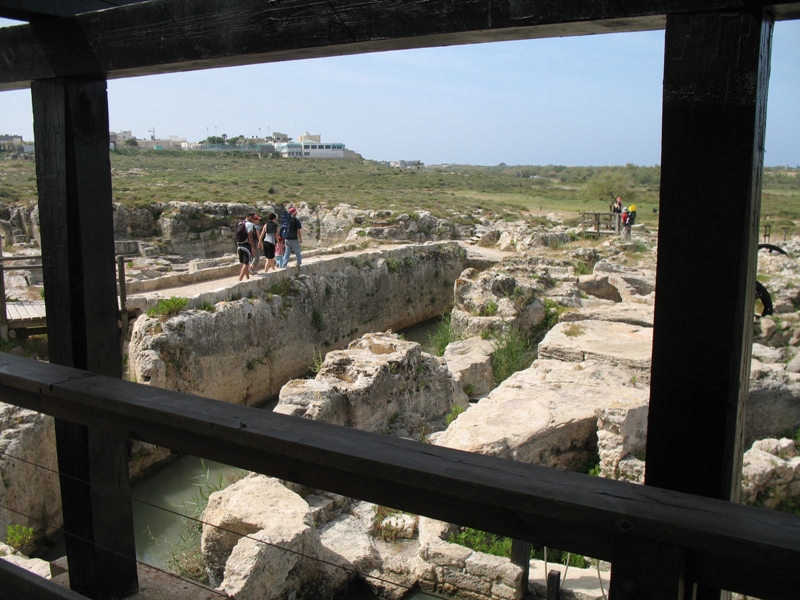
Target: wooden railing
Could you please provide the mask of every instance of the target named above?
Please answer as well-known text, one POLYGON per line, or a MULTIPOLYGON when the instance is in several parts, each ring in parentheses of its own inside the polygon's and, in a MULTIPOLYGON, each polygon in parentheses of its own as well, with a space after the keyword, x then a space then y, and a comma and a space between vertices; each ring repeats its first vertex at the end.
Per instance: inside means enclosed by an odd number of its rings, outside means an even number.
POLYGON ((621 217, 619 213, 605 212, 581 212, 581 229, 583 234, 595 235, 598 236, 603 235, 620 234, 621 230, 621 217))
POLYGON ((615 481, 390 437, 142 385, 79 370, 4 354, 0 356, 0 392, 4 401, 91 428, 95 428, 313 487, 518 539, 612 561, 611 600, 683 599, 684 583, 695 582, 765 598, 787 598, 787 591, 796 589, 797 562, 800 555, 800 518, 792 515, 650 487, 615 481))
MULTIPOLYGON (((15 330, 10 324, 5 289, 5 272, 16 270, 31 270, 44 268, 41 263, 32 265, 14 266, 5 266, 6 262, 26 260, 42 260, 42 255, 29 255, 27 256, 0 256, 0 339, 7 340, 11 337, 15 337, 15 330)), ((120 314, 120 320, 122 324, 122 339, 126 338, 129 321, 127 306, 127 296, 125 278, 125 256, 117 256, 118 291, 120 314)), ((34 328, 42 332, 46 332, 46 316, 42 316, 41 321, 34 324, 34 328)), ((2 237, 0 237, 0 247, 2 244, 2 237)))

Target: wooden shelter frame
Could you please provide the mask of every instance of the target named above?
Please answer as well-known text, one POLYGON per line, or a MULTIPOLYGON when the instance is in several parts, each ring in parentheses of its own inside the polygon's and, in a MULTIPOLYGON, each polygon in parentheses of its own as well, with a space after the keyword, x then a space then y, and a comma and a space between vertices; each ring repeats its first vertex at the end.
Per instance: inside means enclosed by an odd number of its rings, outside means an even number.
MULTIPOLYGON (((796 591, 795 573, 800 551, 800 518, 738 505, 745 403, 748 389, 757 240, 771 38, 775 19, 800 19, 800 2, 746 0, 392 0, 369 2, 342 0, 0 0, 0 15, 31 22, 0 30, 0 91, 31 87, 33 106, 42 247, 51 365, 0 356, 1 400, 54 415, 71 587, 96 600, 127 597, 138 589, 127 471, 127 439, 134 438, 394 507, 612 561, 611 600, 721 598, 727 589, 766 598, 784 598, 796 591), (115 279, 106 79, 218 67, 430 46, 654 29, 665 29, 661 186, 655 320, 645 486, 635 486, 408 442, 265 413, 122 381, 115 279), (685 205, 700 213, 714 212, 720 222, 697 244, 697 231, 684 225, 685 205), (713 315, 693 314, 686 305, 687 289, 713 306, 713 315)), ((0 597, 57 598, 66 594, 0 564, 0 597)))

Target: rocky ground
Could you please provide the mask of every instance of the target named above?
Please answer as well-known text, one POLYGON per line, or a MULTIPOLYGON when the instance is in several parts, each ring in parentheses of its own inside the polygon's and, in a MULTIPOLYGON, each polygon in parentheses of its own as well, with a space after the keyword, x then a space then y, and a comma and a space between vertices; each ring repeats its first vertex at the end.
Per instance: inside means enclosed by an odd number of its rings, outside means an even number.
MULTIPOLYGON (((637 227, 630 242, 614 237, 579 239, 576 231, 556 223, 545 232, 515 223, 483 224, 473 229, 477 243, 491 251, 511 253, 488 272, 467 268, 455 282, 451 322, 455 339, 439 360, 389 333, 366 335, 339 352, 329 352, 315 379, 293 381, 283 387, 277 411, 553 467, 598 471, 602 476, 637 481, 643 480, 655 279, 655 233, 637 227), (539 341, 536 361, 498 384, 491 355, 498 349, 490 339, 513 330, 539 341), (422 406, 420 399, 435 390, 436 405, 422 406), (375 402, 389 393, 391 403, 375 402)), ((388 515, 377 520, 378 507, 253 475, 212 497, 204 518, 202 549, 212 585, 239 598, 279 598, 291 589, 313 590, 314 597, 326 597, 348 586, 351 572, 368 574, 367 585, 380 596, 400 599, 410 587, 473 598, 520 598, 520 570, 507 561, 449 543, 454 526, 408 515, 388 515), (298 554, 277 551, 277 547, 294 549, 298 554)), ((789 255, 762 250, 759 255, 759 277, 771 294, 775 314, 755 319, 751 387, 746 426, 747 445, 742 492, 749 503, 790 509, 800 498, 800 463, 795 436, 800 423, 800 337, 799 240, 780 244, 789 255)), ((564 585, 579 599, 599 599, 608 588, 607 573, 569 568, 564 585)), ((135 278, 184 267, 164 258, 133 258, 128 274, 135 278)), ((532 560, 530 592, 543 597, 543 565, 532 560)), ((348 230, 344 237, 385 239, 396 235, 361 227, 348 230)), ((418 236, 408 217, 388 226, 394 232, 404 229, 418 236)), ((342 232, 352 216, 343 209, 327 224, 339 223, 342 232)), ((444 229, 429 223, 428 232, 444 229)))

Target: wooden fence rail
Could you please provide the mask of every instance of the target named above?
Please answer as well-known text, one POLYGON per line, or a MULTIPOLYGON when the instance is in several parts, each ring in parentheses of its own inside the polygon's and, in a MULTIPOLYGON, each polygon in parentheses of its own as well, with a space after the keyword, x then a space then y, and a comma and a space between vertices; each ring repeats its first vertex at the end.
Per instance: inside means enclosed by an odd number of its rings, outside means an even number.
MULTIPOLYGON (((12 325, 13 319, 9 319, 8 304, 6 300, 5 285, 5 271, 43 269, 42 263, 32 265, 14 266, 6 266, 6 262, 26 260, 42 260, 42 255, 29 255, 27 256, 0 256, 0 339, 7 340, 11 337, 15 337, 16 331, 12 325)), ((118 292, 120 316, 122 331, 120 342, 122 351, 122 345, 126 336, 129 323, 129 317, 127 309, 127 296, 125 280, 125 256, 117 256, 118 292)), ((21 325, 23 329, 30 329, 42 333, 46 332, 46 314, 41 314, 25 320, 21 325)), ((2 239, 0 235, 0 248, 2 245, 2 239)))
POLYGON ((68 421, 317 488, 518 539, 612 561, 611 599, 616 600, 681 599, 684 582, 695 582, 765 598, 786 598, 787 591, 795 589, 797 562, 800 557, 800 519, 794 515, 481 455, 303 419, 96 375, 88 372, 4 354, 0 356, 0 392, 4 401, 68 421))
POLYGON ((601 235, 619 235, 621 231, 621 215, 618 213, 604 212, 581 212, 581 228, 582 234, 596 235, 598 238, 601 235))

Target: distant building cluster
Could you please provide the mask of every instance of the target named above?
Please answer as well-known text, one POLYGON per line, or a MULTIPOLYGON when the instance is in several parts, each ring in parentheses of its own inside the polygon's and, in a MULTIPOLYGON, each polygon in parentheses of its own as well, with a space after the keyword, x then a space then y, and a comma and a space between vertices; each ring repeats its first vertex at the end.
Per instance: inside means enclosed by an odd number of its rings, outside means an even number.
POLYGON ((190 142, 178 136, 171 136, 167 139, 157 139, 154 134, 148 139, 136 139, 130 130, 121 132, 110 132, 110 149, 118 149, 129 147, 151 150, 207 150, 211 151, 228 150, 259 152, 267 154, 279 154, 285 158, 354 158, 359 157, 355 152, 347 149, 343 143, 323 143, 320 134, 311 134, 307 132, 299 136, 299 141, 295 141, 285 133, 275 132, 267 138, 243 138, 229 139, 225 136, 209 138, 202 142, 190 142))
POLYGON ((0 135, 0 152, 31 153, 33 152, 33 144, 24 144, 23 137, 16 135, 0 135))
POLYGON ((381 161, 381 164, 383 164, 393 168, 404 169, 419 169, 425 166, 423 162, 418 160, 400 160, 396 161, 381 161))

